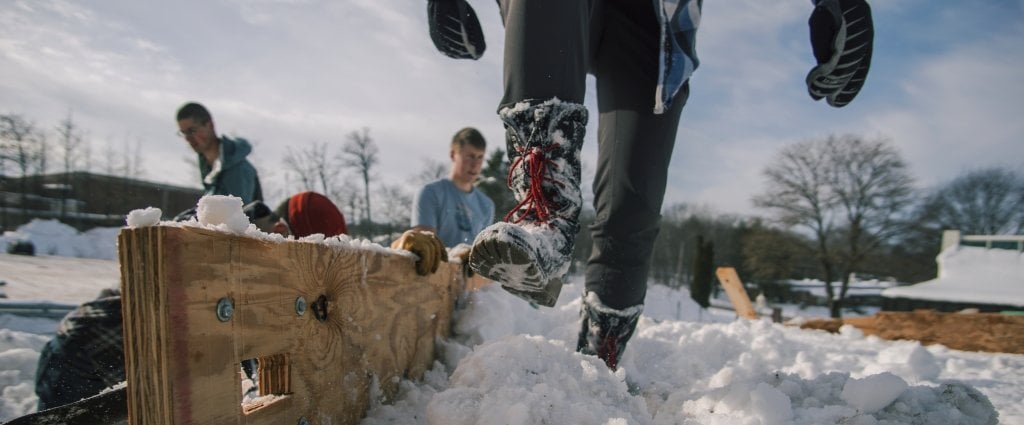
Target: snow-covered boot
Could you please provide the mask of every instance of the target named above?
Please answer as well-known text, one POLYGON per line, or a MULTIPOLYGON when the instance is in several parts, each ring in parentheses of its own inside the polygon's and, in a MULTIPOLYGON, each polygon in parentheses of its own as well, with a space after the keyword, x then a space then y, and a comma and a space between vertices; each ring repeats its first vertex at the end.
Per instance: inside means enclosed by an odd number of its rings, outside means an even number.
POLYGON ((588 113, 583 105, 552 99, 541 103, 522 102, 498 111, 506 129, 506 142, 510 163, 507 183, 518 203, 506 216, 504 221, 489 226, 476 237, 471 252, 469 262, 473 270, 487 278, 500 282, 504 289, 529 301, 546 306, 554 306, 562 287, 562 276, 568 271, 579 226, 578 219, 582 204, 580 188, 580 155, 588 113))
POLYGON ((582 323, 578 339, 577 351, 584 354, 599 356, 611 370, 616 370, 629 340, 633 334, 640 316, 643 310, 643 304, 620 310, 613 309, 603 304, 597 295, 592 292, 588 292, 583 299, 581 311, 582 323))

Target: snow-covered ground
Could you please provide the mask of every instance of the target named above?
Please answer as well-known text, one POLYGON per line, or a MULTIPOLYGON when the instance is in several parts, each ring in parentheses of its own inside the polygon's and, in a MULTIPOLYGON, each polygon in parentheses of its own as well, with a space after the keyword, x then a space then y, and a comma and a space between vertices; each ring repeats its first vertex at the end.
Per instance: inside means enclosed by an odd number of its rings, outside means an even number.
MULTIPOLYGON (((565 286, 556 307, 535 309, 493 285, 469 295, 464 309, 457 312, 453 339, 443 343, 442 356, 422 382, 403 381, 397 398, 386 403, 376 402, 362 424, 833 424, 952 424, 995 423, 1024 424, 1024 355, 965 352, 913 342, 880 340, 847 326, 838 334, 804 330, 763 321, 736 320, 732 315, 701 310, 686 293, 659 286, 650 287, 644 314, 618 371, 612 373, 598 359, 575 353, 582 280, 576 276, 565 286)), ((39 300, 78 303, 93 298, 103 287, 117 285, 117 261, 46 256, 35 258, 0 254, 0 278, 11 301, 39 300)), ((55 329, 56 321, 0 315, 0 422, 35 410, 33 379, 39 351, 55 329)))

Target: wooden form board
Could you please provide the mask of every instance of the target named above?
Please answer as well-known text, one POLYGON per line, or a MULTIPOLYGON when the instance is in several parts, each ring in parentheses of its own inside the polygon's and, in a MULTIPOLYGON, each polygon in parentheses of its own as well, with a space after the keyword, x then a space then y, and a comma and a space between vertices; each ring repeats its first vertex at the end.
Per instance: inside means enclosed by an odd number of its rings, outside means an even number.
POLYGON ((716 274, 720 283, 723 287, 738 316, 753 320, 759 318, 742 283, 733 267, 717 267, 716 274))
POLYGON ((232 235, 193 227, 155 226, 121 230, 118 241, 122 278, 125 350, 130 424, 357 424, 369 406, 371 385, 377 386, 386 398, 395 395, 400 378, 418 379, 433 365, 435 338, 449 336, 452 309, 465 284, 459 266, 443 262, 437 273, 426 277, 416 276, 412 258, 378 249, 292 241, 277 242, 232 235), (259 372, 265 381, 260 394, 276 394, 242 408, 240 361, 257 357, 266 368, 259 372), (326 316, 318 319, 317 299, 326 300, 326 316), (231 300, 230 316, 225 321, 226 305, 220 300, 231 300), (300 298, 305 301, 305 309, 295 307, 300 298))

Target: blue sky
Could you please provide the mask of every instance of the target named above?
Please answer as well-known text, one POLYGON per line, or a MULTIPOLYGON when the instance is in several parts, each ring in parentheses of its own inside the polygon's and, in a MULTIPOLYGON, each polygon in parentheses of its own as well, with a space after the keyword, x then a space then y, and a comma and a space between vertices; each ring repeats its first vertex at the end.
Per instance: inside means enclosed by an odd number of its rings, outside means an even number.
MULTIPOLYGON (((404 185, 430 161, 447 162, 447 142, 463 126, 479 127, 493 147, 503 144, 501 125, 493 111, 500 96, 502 28, 493 0, 470 0, 481 18, 489 49, 480 61, 454 61, 434 51, 427 35, 424 0, 224 0, 162 2, 29 0, 4 0, 0 13, 0 113, 19 113, 50 129, 70 111, 98 152, 107 144, 140 143, 146 179, 196 187, 199 178, 186 160, 192 152, 175 134, 174 110, 186 101, 197 100, 211 108, 219 132, 247 137, 256 147, 252 158, 268 188, 271 203, 283 198, 286 174, 278 165, 286 148, 301 149, 316 143, 344 144, 345 134, 367 126, 380 149, 379 182, 404 185)), ((1024 123, 1020 98, 1024 100, 1024 1, 892 0, 872 3, 876 28, 875 57, 865 90, 852 104, 839 110, 809 99, 803 81, 812 64, 806 21, 811 9, 810 1, 706 0, 697 46, 702 65, 692 78, 692 94, 684 111, 672 164, 666 205, 681 202, 703 205, 722 213, 757 214, 749 199, 763 188, 762 170, 784 145, 840 133, 889 138, 902 154, 921 189, 941 184, 968 170, 994 165, 1024 169, 1024 123)), ((596 120, 590 124, 584 154, 585 174, 594 171, 596 120)), ((594 110, 593 90, 585 102, 594 110)))

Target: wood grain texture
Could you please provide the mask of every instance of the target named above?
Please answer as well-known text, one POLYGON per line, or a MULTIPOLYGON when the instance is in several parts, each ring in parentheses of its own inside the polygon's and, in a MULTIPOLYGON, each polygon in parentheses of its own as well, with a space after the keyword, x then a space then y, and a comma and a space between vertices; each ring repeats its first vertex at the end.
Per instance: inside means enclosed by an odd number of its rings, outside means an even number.
POLYGON ((377 384, 386 399, 394 396, 401 378, 419 379, 432 366, 436 338, 448 337, 456 298, 464 289, 465 281, 458 266, 443 263, 438 272, 426 277, 417 276, 412 258, 375 249, 296 241, 272 242, 190 227, 159 226, 122 230, 119 236, 130 424, 296 424, 301 416, 313 424, 356 424, 369 406, 371 384, 377 384), (253 358, 264 359, 262 394, 282 394, 242 408, 240 385, 240 361, 253 358), (218 320, 217 306, 220 299, 230 300, 234 308, 229 321, 218 320), (326 316, 319 320, 314 308, 326 304, 326 316), (300 315, 295 302, 301 298, 306 309, 300 315))
POLYGON ((748 319, 757 320, 758 316, 742 283, 738 275, 733 267, 718 267, 716 270, 716 275, 720 283, 724 289, 738 316, 748 319))

